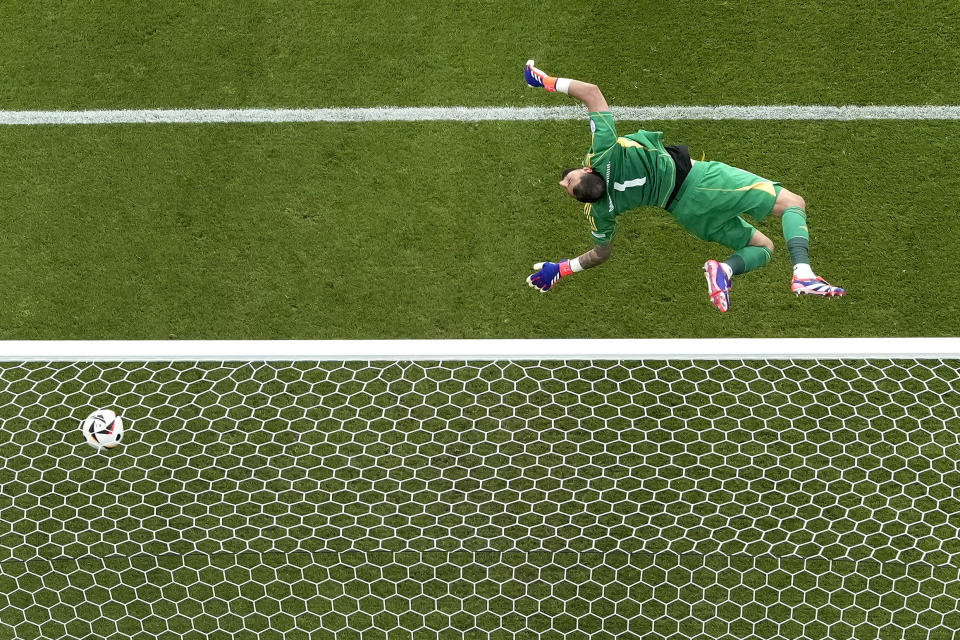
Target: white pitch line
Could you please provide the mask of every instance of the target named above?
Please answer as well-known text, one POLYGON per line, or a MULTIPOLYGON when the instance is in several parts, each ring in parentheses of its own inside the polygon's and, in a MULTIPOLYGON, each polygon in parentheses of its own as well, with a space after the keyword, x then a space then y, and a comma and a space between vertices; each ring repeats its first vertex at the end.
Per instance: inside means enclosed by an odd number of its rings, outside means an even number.
MULTIPOLYGON (((582 106, 560 106, 556 107, 391 107, 292 109, 172 109, 61 111, 0 111, 0 125, 150 124, 237 123, 272 123, 414 121, 530 121, 583 119, 586 113, 582 106)), ((858 120, 960 120, 960 105, 883 106, 744 106, 722 105, 718 106, 675 106, 613 107, 614 116, 620 120, 652 121, 661 120, 819 120, 847 121, 858 120)))

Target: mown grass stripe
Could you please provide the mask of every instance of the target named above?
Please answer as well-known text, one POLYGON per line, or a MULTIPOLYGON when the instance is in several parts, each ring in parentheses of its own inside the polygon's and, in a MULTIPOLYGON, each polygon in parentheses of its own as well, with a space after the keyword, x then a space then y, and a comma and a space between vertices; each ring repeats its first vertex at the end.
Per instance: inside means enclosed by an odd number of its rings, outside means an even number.
MULTIPOLYGON (((0 111, 0 125, 46 125, 167 123, 172 124, 205 123, 360 122, 395 121, 523 121, 581 119, 586 114, 582 106, 567 106, 551 107, 392 107, 293 109, 164 109, 129 110, 48 111, 0 111)), ((615 117, 622 120, 833 120, 842 121, 865 120, 960 120, 960 106, 832 106, 764 105, 744 106, 722 105, 718 106, 677 106, 613 107, 615 117)))

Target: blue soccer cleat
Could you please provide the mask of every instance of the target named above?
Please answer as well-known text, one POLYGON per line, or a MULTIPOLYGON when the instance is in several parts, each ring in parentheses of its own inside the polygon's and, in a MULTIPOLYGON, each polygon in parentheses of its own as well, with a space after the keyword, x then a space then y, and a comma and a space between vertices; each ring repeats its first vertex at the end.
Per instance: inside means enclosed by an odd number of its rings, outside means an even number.
POLYGON ((729 292, 731 288, 731 280, 717 260, 710 260, 705 263, 703 268, 706 278, 708 286, 708 293, 711 301, 718 310, 724 313, 728 311, 730 303, 729 298, 729 292))

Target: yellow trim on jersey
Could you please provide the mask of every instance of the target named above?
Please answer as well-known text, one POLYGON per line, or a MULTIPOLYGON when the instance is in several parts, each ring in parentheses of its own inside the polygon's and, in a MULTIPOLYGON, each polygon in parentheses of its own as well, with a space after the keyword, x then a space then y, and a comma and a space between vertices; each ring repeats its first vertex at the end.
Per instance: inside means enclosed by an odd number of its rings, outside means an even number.
MULTIPOLYGON (((598 163, 594 163, 595 159, 601 161, 603 157, 609 153, 615 147, 611 146, 597 152, 587 154, 584 166, 592 168, 596 168, 598 163)), ((618 137, 615 142, 622 148, 638 148, 648 152, 649 149, 643 145, 633 140, 623 137, 618 137)), ((591 141, 591 148, 593 148, 593 141, 591 141)))
POLYGON ((599 229, 597 228, 595 219, 592 214, 592 203, 586 203, 584 209, 584 215, 588 218, 591 230, 599 233, 599 229))
POLYGON ((616 141, 622 148, 640 148, 646 150, 648 148, 635 141, 624 137, 618 137, 616 141))
POLYGON ((727 189, 711 188, 697 187, 698 190, 711 191, 742 191, 759 190, 775 196, 776 192, 773 183, 764 181, 734 189, 727 189))

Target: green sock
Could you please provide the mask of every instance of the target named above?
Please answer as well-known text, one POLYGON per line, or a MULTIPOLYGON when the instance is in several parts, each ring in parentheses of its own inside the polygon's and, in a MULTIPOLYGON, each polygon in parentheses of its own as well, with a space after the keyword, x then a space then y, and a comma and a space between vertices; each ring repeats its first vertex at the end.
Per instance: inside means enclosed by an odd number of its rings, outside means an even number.
POLYGON ((739 275, 764 266, 768 263, 772 255, 770 251, 764 247, 754 246, 748 246, 739 250, 724 262, 732 268, 732 275, 739 275))
POLYGON ((809 236, 805 212, 802 208, 794 206, 784 210, 781 218, 783 235, 787 243, 788 250, 793 264, 809 264, 809 236))

